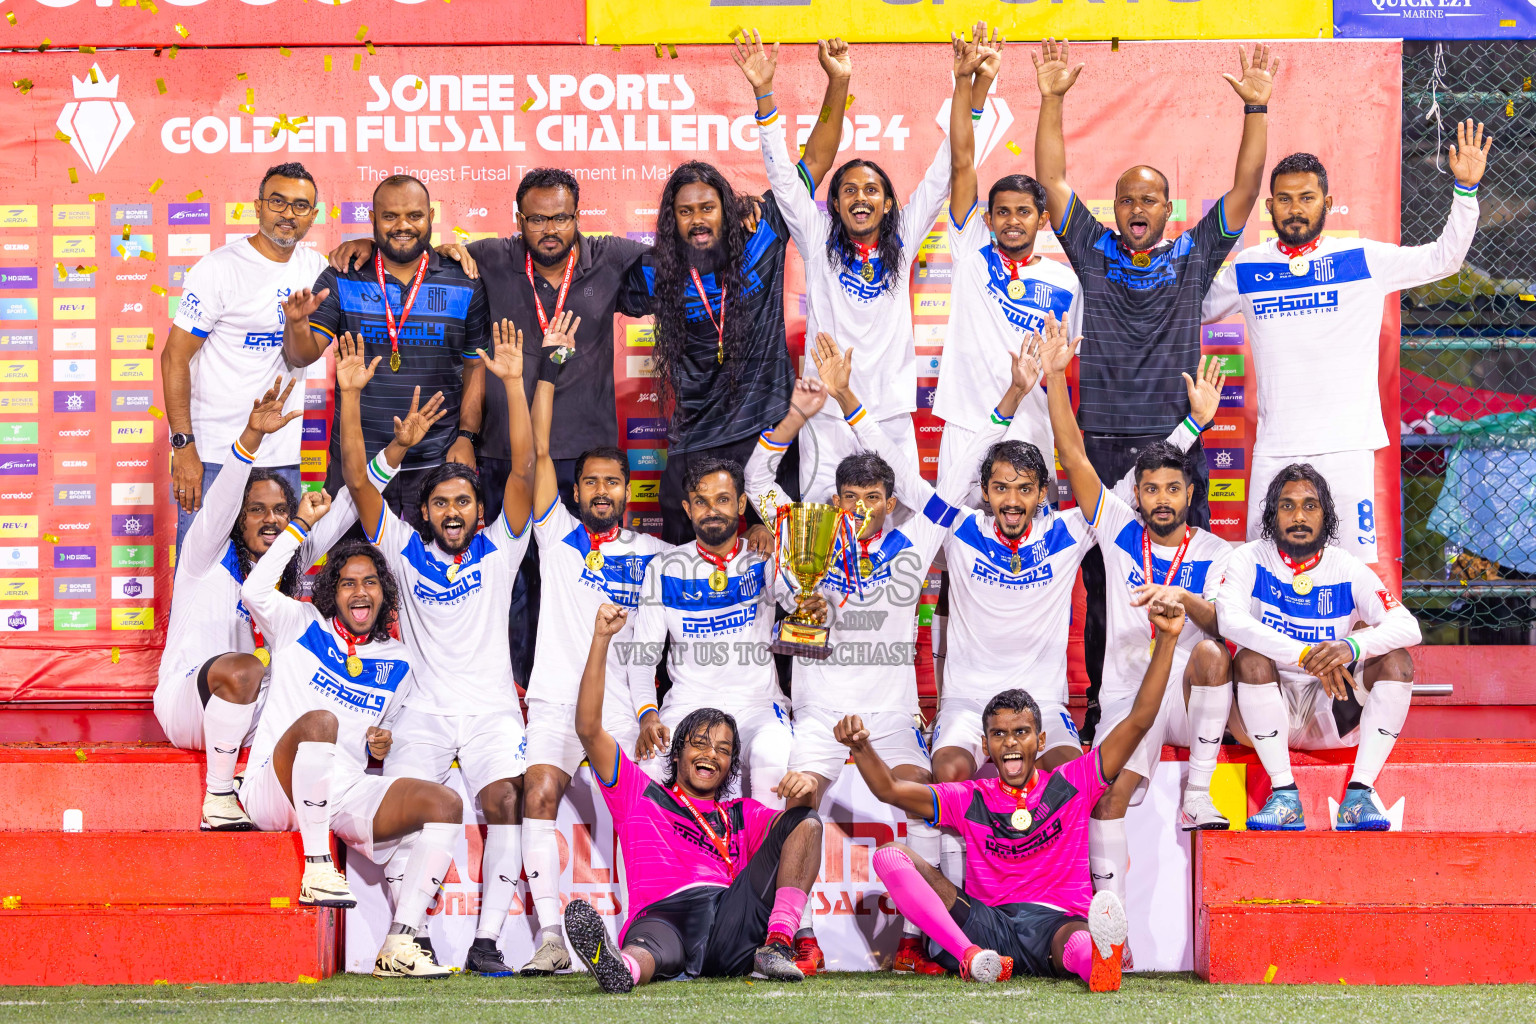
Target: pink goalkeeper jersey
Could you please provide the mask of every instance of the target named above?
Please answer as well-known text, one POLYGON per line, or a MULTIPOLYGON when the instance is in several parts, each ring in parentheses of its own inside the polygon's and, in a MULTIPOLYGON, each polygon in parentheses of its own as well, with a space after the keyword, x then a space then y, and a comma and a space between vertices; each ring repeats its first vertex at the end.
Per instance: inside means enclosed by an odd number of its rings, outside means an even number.
POLYGON ((613 779, 604 779, 598 771, 599 786, 614 822, 623 854, 628 900, 625 932, 640 910, 679 891, 699 886, 728 886, 745 867, 760 846, 778 812, 750 798, 720 802, 693 800, 693 806, 720 838, 725 835, 722 809, 729 822, 729 865, 688 808, 670 789, 654 781, 619 749, 613 779))
POLYGON ((990 906, 1027 902, 1049 904, 1072 914, 1086 915, 1093 893, 1088 861, 1088 823, 1091 810, 1108 787, 1102 778, 1097 749, 1042 775, 1026 801, 1033 822, 1025 833, 1012 828, 1011 819, 1018 803, 995 778, 931 785, 936 803, 936 819, 931 824, 958 828, 966 843, 965 892, 990 906))

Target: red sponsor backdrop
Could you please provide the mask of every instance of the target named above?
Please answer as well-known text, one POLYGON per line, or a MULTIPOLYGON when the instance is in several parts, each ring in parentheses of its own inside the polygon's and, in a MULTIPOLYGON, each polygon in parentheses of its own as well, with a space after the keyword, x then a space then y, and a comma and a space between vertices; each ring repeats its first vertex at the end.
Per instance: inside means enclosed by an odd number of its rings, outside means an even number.
MULTIPOLYGON (((695 157, 714 161, 747 192, 764 188, 747 87, 722 48, 686 48, 673 60, 631 47, 383 48, 355 73, 338 61, 326 73, 320 51, 186 50, 173 62, 145 51, 13 56, 9 75, 35 83, 27 95, 14 95, 0 133, 0 166, 7 179, 0 215, 0 541, 0 699, 146 695, 151 689, 169 610, 174 515, 165 490, 168 448, 154 339, 163 339, 185 268, 210 248, 249 232, 255 183, 268 164, 302 159, 318 176, 325 215, 305 242, 324 248, 366 231, 368 197, 382 176, 404 170, 430 180, 442 237, 511 231, 511 193, 526 168, 552 164, 571 168, 582 181, 582 228, 649 238, 661 184, 673 165, 695 157)), ((1079 48, 1089 66, 1072 95, 1067 118, 1073 183, 1085 200, 1106 206, 1117 173, 1136 161, 1165 168, 1187 227, 1229 186, 1242 115, 1220 73, 1233 61, 1227 44, 1151 43, 1079 48)), ((1271 117, 1271 157, 1301 148, 1316 152, 1330 165, 1338 204, 1330 226, 1383 239, 1398 237, 1397 177, 1375 172, 1398 161, 1400 51, 1395 43, 1285 43, 1283 72, 1271 117)), ((950 92, 947 49, 918 44, 860 47, 844 150, 881 161, 905 195, 926 166, 940 138, 939 114, 950 92)), ((1218 533, 1239 539, 1244 531, 1244 484, 1254 422, 1252 375, 1239 324, 1207 335, 1208 351, 1233 356, 1230 405, 1210 436, 1218 533)), ((654 523, 663 432, 648 371, 648 332, 629 323, 616 356, 621 434, 636 470, 631 498, 639 525, 654 523)), ((1037 96, 1023 47, 1015 49, 980 127, 982 187, 1006 173, 1029 169, 1037 96)), ((922 405, 928 405, 942 352, 949 286, 947 240, 936 233, 914 275, 922 405)), ((784 49, 778 101, 804 135, 817 114, 822 81, 809 46, 784 49)), ((329 421, 328 379, 310 379, 306 479, 319 479, 329 421)), ((1381 480, 1383 552, 1398 551, 1396 471, 1381 480)), ((1389 427, 1396 436, 1396 313, 1383 330, 1389 427)), ((793 345, 804 343, 803 275, 792 262, 786 296, 793 345)), ((941 425, 920 411, 919 441, 931 469, 941 425)), ((1268 222, 1253 218, 1243 240, 1254 245, 1268 222)), ((1040 248, 1061 258, 1051 237, 1040 248)))

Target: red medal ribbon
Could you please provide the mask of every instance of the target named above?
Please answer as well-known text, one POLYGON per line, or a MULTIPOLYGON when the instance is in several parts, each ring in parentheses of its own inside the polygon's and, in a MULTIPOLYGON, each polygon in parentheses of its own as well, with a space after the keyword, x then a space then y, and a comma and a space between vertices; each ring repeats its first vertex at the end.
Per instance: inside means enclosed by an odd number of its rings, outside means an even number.
POLYGON ((1304 562, 1299 564, 1282 551, 1277 551, 1285 565, 1290 568, 1294 575, 1308 571, 1317 565, 1323 556, 1324 550, 1320 550, 1304 562))
POLYGON ((1029 266, 1029 260, 1017 261, 1004 256, 1001 251, 994 246, 994 250, 1010 272, 1010 281, 1019 280, 1019 268, 1029 266))
POLYGON ((867 560, 870 558, 869 553, 869 546, 883 535, 883 530, 868 538, 855 537, 860 547, 860 552, 861 558, 867 560))
MULTIPOLYGON (((1181 542, 1177 548, 1168 572, 1162 583, 1163 586, 1168 586, 1177 574, 1194 533, 1186 524, 1181 542)), ((1153 583, 1153 568, 1151 536, 1150 528, 1144 526, 1142 549, 1144 576, 1144 583, 1153 583)), ((1149 623, 1149 628, 1153 641, 1156 637, 1156 628, 1149 623)))
POLYGON ((855 240, 851 240, 855 248, 861 263, 870 263, 872 254, 876 251, 876 243, 863 243, 855 240))
POLYGON ((685 806, 701 829, 708 837, 726 864, 728 871, 733 871, 733 859, 729 852, 731 830, 729 814, 726 808, 717 801, 717 806, 723 825, 723 838, 715 832, 704 816, 700 813, 680 786, 673 786, 673 795, 685 806))
MULTIPOLYGON (((559 318, 563 311, 577 260, 574 248, 567 258, 562 280, 557 296, 557 302, 553 318, 559 318)), ((542 330, 547 333, 551 317, 546 315, 536 289, 534 263, 530 254, 525 253, 525 271, 533 294, 536 313, 542 330)))
POLYGON ((712 325, 716 327, 718 341, 717 360, 723 362, 724 349, 723 343, 726 303, 726 288, 721 286, 721 304, 718 323, 697 269, 691 267, 690 272, 693 284, 699 296, 712 325))
POLYGON ((333 618, 333 627, 339 636, 346 641, 348 658, 356 656, 356 644, 361 643, 367 643, 369 639, 368 635, 355 635, 346 627, 339 616, 333 618))
POLYGON ((1032 769, 1031 774, 1023 787, 1017 788, 1009 786, 999 778, 999 787, 1007 794, 1016 798, 1016 808, 1027 810, 1027 797, 1038 785, 1040 778, 1038 770, 1032 769))
POLYGON ((257 627, 253 621, 251 625, 255 647, 259 649, 266 646, 262 631, 257 627))
POLYGON ((1010 553, 1016 556, 1023 542, 1027 540, 1033 524, 1028 524, 1024 533, 1017 540, 1011 540, 1003 535, 996 520, 994 520, 994 531, 999 541, 1010 549, 1010 553))
POLYGON ((1287 257, 1294 258, 1308 254, 1317 248, 1321 240, 1321 235, 1310 242, 1298 247, 1293 247, 1277 240, 1277 249, 1287 257))
POLYGON ((403 295, 400 321, 396 323, 392 309, 389 304, 382 253, 376 248, 374 261, 377 281, 381 291, 381 298, 385 314, 387 333, 392 347, 392 356, 398 355, 399 343, 399 336, 413 307, 420 286, 427 270, 429 261, 429 253, 422 253, 410 289, 403 295))
POLYGON ((729 555, 723 557, 715 554, 705 549, 696 541, 696 549, 698 554, 707 562, 723 573, 727 572, 727 564, 734 559, 740 550, 743 540, 738 536, 729 555))
POLYGON ((615 526, 600 534, 592 533, 588 527, 587 531, 589 536, 590 546, 590 550, 595 551, 599 549, 602 544, 615 539, 618 535, 621 528, 619 525, 615 526))

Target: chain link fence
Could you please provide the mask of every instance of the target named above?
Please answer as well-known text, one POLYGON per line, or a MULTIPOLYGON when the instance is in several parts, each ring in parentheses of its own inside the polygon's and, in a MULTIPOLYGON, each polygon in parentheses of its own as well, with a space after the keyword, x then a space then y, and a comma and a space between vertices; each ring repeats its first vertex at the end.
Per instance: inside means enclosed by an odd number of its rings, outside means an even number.
POLYGON ((1480 191, 1479 230, 1461 271, 1452 278, 1402 294, 1402 468, 1405 602, 1417 613, 1430 643, 1526 644, 1536 642, 1536 294, 1536 42, 1404 43, 1401 243, 1432 243, 1444 228, 1451 188, 1444 157, 1458 121, 1471 117, 1491 130, 1494 149, 1480 191))

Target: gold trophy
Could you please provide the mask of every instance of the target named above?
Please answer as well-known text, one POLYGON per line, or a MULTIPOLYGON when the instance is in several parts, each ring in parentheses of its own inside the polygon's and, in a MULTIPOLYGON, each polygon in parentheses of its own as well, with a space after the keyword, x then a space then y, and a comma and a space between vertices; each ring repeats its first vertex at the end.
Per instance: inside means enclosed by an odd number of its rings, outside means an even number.
POLYGON ((805 609, 806 603, 841 552, 846 551, 851 531, 847 513, 835 506, 816 503, 796 503, 779 507, 776 517, 776 563, 786 573, 793 576, 798 583, 795 611, 780 622, 770 649, 775 653, 794 655, 823 661, 830 656, 829 627, 816 621, 805 609))

